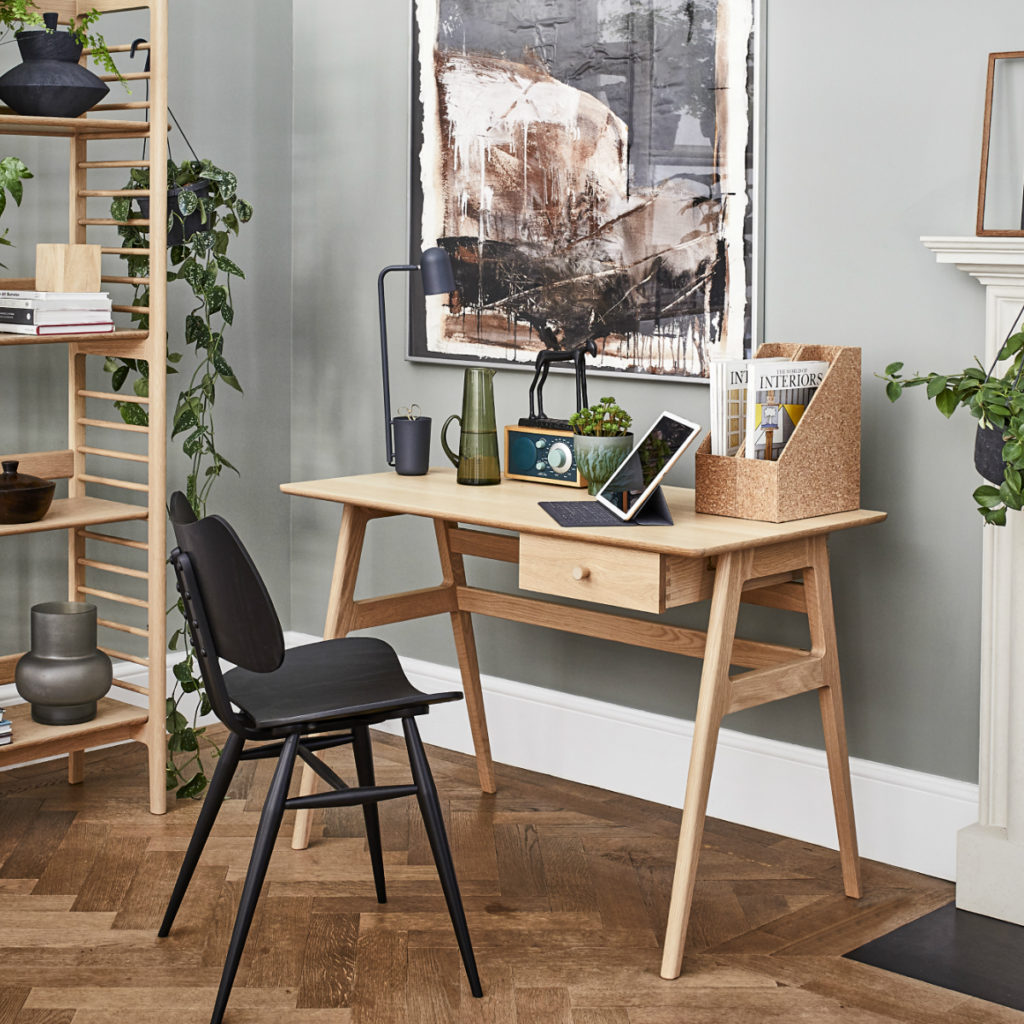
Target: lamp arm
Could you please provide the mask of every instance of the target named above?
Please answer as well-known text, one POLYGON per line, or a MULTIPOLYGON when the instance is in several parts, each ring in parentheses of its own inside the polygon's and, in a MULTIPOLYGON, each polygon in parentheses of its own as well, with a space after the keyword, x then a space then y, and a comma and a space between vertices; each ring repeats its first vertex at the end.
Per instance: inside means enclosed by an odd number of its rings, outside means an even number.
POLYGON ((379 320, 380 328, 384 415, 387 462, 390 467, 395 465, 393 446, 392 426, 387 338, 385 295, 385 276, 392 271, 413 271, 419 269, 416 264, 386 266, 380 273, 378 277, 379 320))

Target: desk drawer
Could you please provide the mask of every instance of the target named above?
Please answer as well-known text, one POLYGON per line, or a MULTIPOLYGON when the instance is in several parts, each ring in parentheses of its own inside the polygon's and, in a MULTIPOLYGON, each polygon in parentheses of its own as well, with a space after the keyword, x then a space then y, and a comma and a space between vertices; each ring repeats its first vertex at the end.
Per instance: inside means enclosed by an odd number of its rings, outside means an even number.
POLYGON ((665 582, 661 555, 656 552, 634 550, 589 542, 523 534, 520 540, 519 586, 523 589, 637 610, 658 613, 665 610, 665 582))

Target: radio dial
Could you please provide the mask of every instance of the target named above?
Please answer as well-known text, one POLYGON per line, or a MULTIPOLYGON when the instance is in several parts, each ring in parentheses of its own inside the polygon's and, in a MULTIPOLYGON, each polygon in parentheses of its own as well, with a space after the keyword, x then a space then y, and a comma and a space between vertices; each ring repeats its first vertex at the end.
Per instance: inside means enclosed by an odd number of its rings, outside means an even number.
POLYGON ((542 449, 546 446, 547 442, 547 438, 538 438, 535 443, 537 449, 542 449))
POLYGON ((565 473, 569 471, 572 465, 572 452, 568 445, 561 440, 552 445, 548 452, 547 457, 548 463, 552 469, 557 473, 565 473))

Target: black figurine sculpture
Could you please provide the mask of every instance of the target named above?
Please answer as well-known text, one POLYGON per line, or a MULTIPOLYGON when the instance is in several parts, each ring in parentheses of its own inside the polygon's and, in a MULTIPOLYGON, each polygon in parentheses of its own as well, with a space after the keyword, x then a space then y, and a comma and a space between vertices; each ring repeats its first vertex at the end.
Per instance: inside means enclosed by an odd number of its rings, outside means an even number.
POLYGON ((520 419, 520 425, 546 426, 567 429, 567 421, 551 420, 546 417, 543 409, 542 390, 548 374, 551 363, 573 361, 576 378, 576 412, 588 405, 586 385, 585 356, 589 353, 592 357, 597 355, 596 343, 592 338, 586 341, 570 349, 546 348, 538 352, 535 363, 535 372, 530 389, 530 410, 529 417, 520 419))

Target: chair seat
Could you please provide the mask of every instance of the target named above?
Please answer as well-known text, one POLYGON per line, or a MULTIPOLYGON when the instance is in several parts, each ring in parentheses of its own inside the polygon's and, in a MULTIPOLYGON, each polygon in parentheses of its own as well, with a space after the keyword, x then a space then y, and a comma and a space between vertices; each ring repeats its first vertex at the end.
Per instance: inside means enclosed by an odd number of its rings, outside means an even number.
POLYGON ((257 728, 278 728, 394 712, 461 699, 463 695, 457 691, 427 694, 415 688, 408 680, 392 647, 381 640, 369 636, 328 640, 288 649, 279 668, 263 673, 234 668, 225 674, 224 679, 230 700, 247 714, 257 728))

